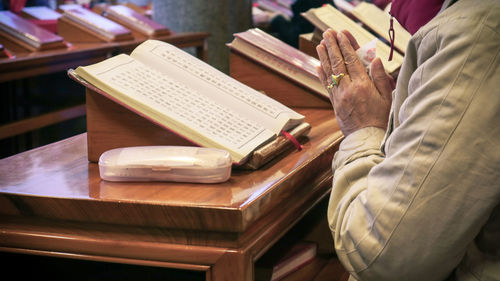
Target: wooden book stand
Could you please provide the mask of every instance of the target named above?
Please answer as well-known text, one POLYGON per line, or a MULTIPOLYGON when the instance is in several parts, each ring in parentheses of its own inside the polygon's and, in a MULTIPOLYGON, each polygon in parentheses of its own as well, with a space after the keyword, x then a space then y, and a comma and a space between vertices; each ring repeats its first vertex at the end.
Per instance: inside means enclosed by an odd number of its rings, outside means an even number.
POLYGON ((318 42, 314 39, 314 35, 313 33, 310 33, 306 34, 301 34, 299 37, 299 50, 317 59, 319 59, 316 49, 316 45, 317 46, 319 42, 318 42))
MULTIPOLYGON (((91 162, 98 162, 101 154, 106 151, 115 148, 135 146, 164 145, 179 146, 197 146, 197 145, 167 129, 160 126, 132 111, 113 101, 91 89, 87 87, 86 92, 87 128, 88 160, 91 162)), ((294 147, 293 143, 287 138, 283 136, 279 137, 255 151, 248 161, 239 168, 246 169, 257 169, 271 160, 278 155, 294 147)), ((307 123, 303 123, 289 133, 296 138, 303 140, 305 136, 309 133, 311 126, 307 123)))
POLYGON ((92 162, 98 162, 100 155, 104 152, 114 148, 134 146, 161 145, 173 145, 194 146, 196 145, 172 132, 153 123, 147 119, 96 92, 91 89, 87 88, 86 93, 87 127, 88 153, 88 160, 92 162))

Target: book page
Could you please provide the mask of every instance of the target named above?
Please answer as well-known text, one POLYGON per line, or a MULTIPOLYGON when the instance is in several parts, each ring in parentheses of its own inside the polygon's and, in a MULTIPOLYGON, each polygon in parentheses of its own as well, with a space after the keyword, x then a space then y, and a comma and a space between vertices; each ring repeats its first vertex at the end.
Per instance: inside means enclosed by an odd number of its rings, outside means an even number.
MULTIPOLYGON (((348 30, 355 38, 360 46, 363 46, 369 42, 376 38, 376 37, 358 24, 330 5, 326 5, 320 8, 311 9, 306 13, 312 13, 323 23, 330 28, 336 31, 348 30)), ((390 51, 390 47, 378 39, 376 47, 376 56, 380 57, 386 70, 391 73, 398 69, 401 65, 403 60, 403 56, 394 50, 392 61, 388 61, 390 51)))
MULTIPOLYGON (((390 27, 390 14, 382 10, 373 4, 365 2, 362 2, 354 8, 351 12, 354 16, 378 34, 388 41, 390 41, 389 35, 388 31, 390 27)), ((393 22, 393 26, 395 33, 395 38, 394 45, 399 51, 405 52, 406 48, 411 37, 411 34, 405 29, 399 23, 395 18, 393 22)))
POLYGON ((248 119, 251 119, 277 134, 283 129, 287 130, 304 121, 304 116, 303 116, 271 98, 247 86, 187 53, 169 44, 155 40, 148 40, 136 48, 131 55, 131 56, 156 69, 172 79, 190 87, 194 92, 198 92, 219 104, 231 109, 248 119))
POLYGON ((240 115, 238 111, 222 106, 191 86, 193 82, 189 84, 178 81, 156 70, 149 67, 127 55, 119 55, 96 64, 77 68, 75 72, 91 83, 110 95, 112 99, 124 105, 183 136, 202 146, 220 148, 229 151, 234 161, 239 162, 260 145, 275 137, 273 132, 265 128, 259 123, 240 115))
POLYGON ((316 8, 314 8, 309 10, 306 12, 300 14, 305 18, 317 29, 322 33, 330 27, 320 20, 316 14, 316 8))

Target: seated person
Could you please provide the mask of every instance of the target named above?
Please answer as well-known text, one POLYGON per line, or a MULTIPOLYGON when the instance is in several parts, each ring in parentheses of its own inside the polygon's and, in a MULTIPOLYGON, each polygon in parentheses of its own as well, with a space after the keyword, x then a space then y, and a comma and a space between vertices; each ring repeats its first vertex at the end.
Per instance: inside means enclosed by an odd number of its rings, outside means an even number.
POLYGON ((328 219, 338 257, 351 275, 350 280, 468 281, 477 280, 489 281, 500 280, 500 182, 500 96, 497 88, 500 75, 500 0, 392 0, 391 14, 413 34, 408 46, 395 89, 391 78, 385 73, 380 59, 375 59, 371 67, 371 79, 354 51, 360 47, 348 31, 326 31, 317 50, 322 65, 317 69, 321 80, 329 92, 337 120, 345 137, 332 163, 334 177, 328 210, 328 219), (435 8, 437 14, 429 17, 427 13, 435 8))

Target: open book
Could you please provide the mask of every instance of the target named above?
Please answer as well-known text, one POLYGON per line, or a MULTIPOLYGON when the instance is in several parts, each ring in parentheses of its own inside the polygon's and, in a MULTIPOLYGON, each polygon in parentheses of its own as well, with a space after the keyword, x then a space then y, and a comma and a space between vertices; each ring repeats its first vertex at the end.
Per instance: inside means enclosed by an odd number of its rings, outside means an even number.
MULTIPOLYGON (((325 5, 319 8, 313 8, 302 14, 303 16, 315 26, 318 31, 322 33, 329 28, 335 31, 348 30, 354 37, 360 46, 363 46, 377 38, 357 23, 332 6, 330 5, 325 5)), ((376 56, 381 58, 383 64, 387 72, 392 73, 396 72, 400 67, 403 61, 403 56, 397 52, 393 52, 393 57, 391 61, 388 60, 390 52, 390 47, 385 43, 377 39, 376 48, 376 56)))
POLYGON ((237 81, 202 61, 167 43, 155 40, 147 40, 136 48, 130 56, 122 54, 89 66, 81 66, 74 70, 75 74, 100 90, 102 94, 164 128, 172 131, 193 143, 205 147, 213 147, 227 150, 236 164, 244 163, 253 151, 274 139, 284 130, 290 130, 303 122, 305 117, 259 92, 237 81))
MULTIPOLYGON (((370 3, 364 2, 360 2, 355 8, 351 10, 351 14, 381 37, 388 41, 390 41, 389 35, 388 31, 390 26, 390 14, 384 11, 375 5, 370 3)), ((393 23, 393 27, 395 32, 395 38, 394 45, 400 52, 404 54, 409 41, 412 35, 398 22, 394 19, 393 23)))
POLYGON ((327 91, 320 81, 317 72, 316 67, 320 66, 320 62, 316 58, 312 57, 257 28, 253 28, 243 32, 234 34, 235 38, 228 46, 232 49, 237 51, 257 62, 262 64, 271 69, 295 81, 319 95, 328 100, 329 96, 327 91))

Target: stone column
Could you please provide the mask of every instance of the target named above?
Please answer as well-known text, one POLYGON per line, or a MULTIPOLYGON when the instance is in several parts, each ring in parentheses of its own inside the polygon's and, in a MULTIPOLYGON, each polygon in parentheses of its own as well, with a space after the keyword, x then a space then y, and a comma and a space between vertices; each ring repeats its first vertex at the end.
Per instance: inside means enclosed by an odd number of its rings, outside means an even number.
POLYGON ((212 1, 208 0, 153 0, 153 19, 158 22, 166 26, 174 32, 211 32, 208 42, 208 61, 211 65, 224 72, 229 74, 229 49, 225 44, 231 42, 233 38, 233 33, 244 31, 252 27, 252 21, 251 10, 252 0, 216 0, 212 1))

